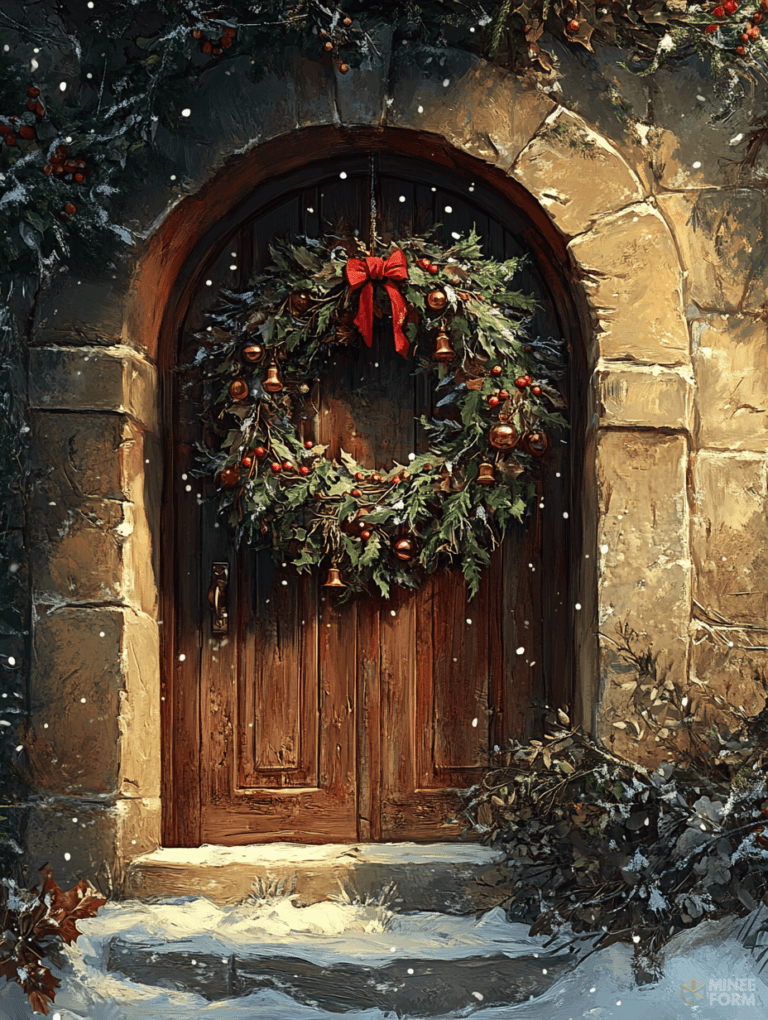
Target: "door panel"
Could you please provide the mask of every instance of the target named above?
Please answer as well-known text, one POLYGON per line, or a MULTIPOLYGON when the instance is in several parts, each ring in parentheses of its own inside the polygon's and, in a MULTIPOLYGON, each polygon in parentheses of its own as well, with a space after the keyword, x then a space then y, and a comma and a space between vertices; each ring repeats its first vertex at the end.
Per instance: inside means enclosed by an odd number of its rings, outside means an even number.
MULTIPOLYGON (((178 788, 189 791, 189 801, 172 806, 180 844, 272 841, 444 840, 460 838, 460 791, 481 780, 493 749, 511 735, 537 734, 549 665, 564 666, 568 651, 547 649, 547 629, 562 646, 565 630, 568 484, 567 445, 557 446, 540 473, 542 499, 526 525, 515 528, 493 558, 478 596, 469 603, 460 569, 438 571, 417 591, 395 590, 388 601, 373 593, 341 605, 322 588, 322 576, 298 577, 266 553, 237 548, 215 518, 212 487, 173 485, 176 573, 173 733, 168 734, 178 788), (214 635, 207 591, 213 563, 228 563, 228 634, 214 635), (560 605, 541 595, 545 568, 560 605)), ((303 434, 329 446, 330 457, 345 449, 369 468, 388 466, 425 447, 425 438, 416 420, 431 411, 431 389, 395 351, 390 330, 376 330, 371 350, 339 352, 313 397, 318 413, 302 423, 303 434)), ((182 332, 182 362, 195 352, 191 340, 219 287, 245 288, 253 269, 268 260, 271 238, 293 231, 314 235, 342 224, 366 237, 369 219, 367 161, 359 161, 358 171, 342 182, 334 171, 318 169, 315 185, 304 181, 249 222, 234 227, 225 249, 201 268, 199 299, 191 304, 182 332)), ((445 235, 477 225, 487 252, 503 259, 523 251, 512 222, 500 223, 493 203, 451 175, 381 158, 378 177, 379 229, 384 238, 442 220, 445 235)), ((191 476, 202 394, 196 389, 176 388, 173 477, 191 476)), ((554 335, 560 331, 533 268, 524 284, 543 298, 536 325, 554 335)))

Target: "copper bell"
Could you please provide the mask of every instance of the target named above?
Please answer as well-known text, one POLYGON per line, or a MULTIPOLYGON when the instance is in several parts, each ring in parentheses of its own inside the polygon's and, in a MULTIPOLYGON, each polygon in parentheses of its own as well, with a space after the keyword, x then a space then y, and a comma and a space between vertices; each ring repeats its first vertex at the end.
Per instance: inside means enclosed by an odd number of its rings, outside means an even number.
POLYGON ((245 399, 249 394, 249 387, 247 382, 243 379, 238 378, 233 380, 230 384, 229 389, 229 393, 233 400, 240 401, 245 399))
POLYGON ((479 465, 479 473, 476 479, 477 484, 484 485, 486 486, 495 484, 495 477, 494 468, 492 464, 484 462, 479 465))
POLYGON ((277 364, 273 364, 268 367, 266 378, 263 383, 264 389, 270 393, 276 393, 282 391, 283 385, 277 364))
POLYGON ((548 438, 545 433, 538 431, 534 431, 526 434, 523 438, 523 446, 526 452, 536 457, 542 456, 548 450, 549 442, 548 438))
POLYGON ((346 587, 341 577, 341 573, 340 568, 329 568, 327 579, 323 586, 323 587, 336 588, 342 588, 346 587))
POLYGON ((495 449, 504 450, 509 450, 514 448, 517 444, 520 438, 518 430, 513 426, 506 422, 499 422, 490 429, 489 436, 489 442, 495 449))
POLYGON ((258 362, 264 357, 265 349, 262 345, 250 343, 243 346, 241 350, 241 356, 243 361, 247 363, 254 363, 258 362))
POLYGON ((404 562, 412 561, 416 554, 416 544, 411 538, 404 538, 395 543, 394 548, 395 556, 400 560, 404 562))
POLYGON ((433 356, 433 360, 444 363, 452 361, 455 356, 455 352, 451 346, 449 339, 446 333, 441 331, 436 338, 436 344, 433 356))

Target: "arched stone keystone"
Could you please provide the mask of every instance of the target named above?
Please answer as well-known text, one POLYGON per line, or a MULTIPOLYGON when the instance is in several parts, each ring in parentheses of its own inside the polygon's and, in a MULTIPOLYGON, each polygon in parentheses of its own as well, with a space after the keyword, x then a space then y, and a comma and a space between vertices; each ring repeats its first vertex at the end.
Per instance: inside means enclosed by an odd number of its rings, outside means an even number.
POLYGON ((642 199, 644 194, 640 181, 615 148, 602 137, 590 129, 582 118, 562 108, 549 115, 544 125, 517 159, 511 173, 540 202, 563 233, 573 236, 588 230, 599 217, 642 199))
POLYGON ((569 249, 585 277, 584 287, 599 329, 599 355, 603 357, 670 366, 690 366, 690 340, 682 302, 682 275, 676 250, 669 229, 661 216, 651 205, 645 203, 632 206, 599 221, 593 229, 569 242, 569 249))

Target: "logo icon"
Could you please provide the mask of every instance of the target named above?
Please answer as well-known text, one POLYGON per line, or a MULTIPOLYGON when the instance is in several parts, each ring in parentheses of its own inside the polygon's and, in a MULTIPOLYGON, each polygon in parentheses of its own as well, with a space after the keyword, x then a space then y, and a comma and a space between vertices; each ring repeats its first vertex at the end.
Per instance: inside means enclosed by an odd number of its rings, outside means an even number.
POLYGON ((704 988, 704 982, 693 979, 681 985, 681 997, 684 1002, 689 1005, 695 1005, 697 999, 705 999, 704 993, 700 990, 704 988))

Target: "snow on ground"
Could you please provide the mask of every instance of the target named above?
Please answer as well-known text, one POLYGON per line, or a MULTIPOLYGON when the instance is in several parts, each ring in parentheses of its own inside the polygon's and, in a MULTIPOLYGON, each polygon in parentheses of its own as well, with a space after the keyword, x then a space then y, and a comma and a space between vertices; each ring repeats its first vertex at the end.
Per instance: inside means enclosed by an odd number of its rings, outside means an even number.
MULTIPOLYGON (((376 1009, 338 1015, 296 1003, 292 998, 270 990, 226 1002, 210 1002, 197 995, 144 986, 103 969, 106 947, 111 937, 182 940, 190 951, 201 953, 246 947, 264 953, 301 955, 319 964, 346 961, 374 965, 387 963, 394 955, 444 959, 502 951, 511 956, 545 953, 544 938, 529 938, 526 925, 508 923, 500 909, 492 910, 479 919, 430 913, 394 914, 381 904, 320 903, 299 909, 285 896, 222 909, 201 898, 150 905, 141 903, 107 904, 95 918, 79 923, 84 935, 66 953, 68 960, 49 1020, 262 1020, 380 1020, 389 1015, 376 1009)), ((616 945, 593 954, 536 1000, 513 1007, 482 1008, 481 1004, 455 1017, 471 1014, 478 1020, 576 1020, 580 1018, 643 1020, 765 1020, 768 1015, 768 986, 758 975, 758 963, 736 938, 745 922, 732 918, 705 924, 675 937, 664 952, 664 975, 654 983, 638 987, 632 978, 632 947, 616 945), (717 989, 712 1002, 709 982, 733 982, 743 979, 747 1003, 717 989), (696 980, 694 1005, 688 1005, 681 995, 696 980)), ((29 1020, 34 1016, 22 991, 14 984, 0 987, 0 1020, 29 1020)))

